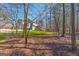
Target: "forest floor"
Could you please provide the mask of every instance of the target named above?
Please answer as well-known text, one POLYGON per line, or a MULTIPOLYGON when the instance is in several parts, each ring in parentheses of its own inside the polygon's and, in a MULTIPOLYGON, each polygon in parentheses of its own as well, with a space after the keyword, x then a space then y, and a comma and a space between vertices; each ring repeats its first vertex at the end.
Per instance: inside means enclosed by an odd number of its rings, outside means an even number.
POLYGON ((7 43, 0 44, 0 55, 6 56, 4 55, 9 56, 7 55, 14 56, 79 56, 79 49, 78 51, 79 43, 78 45, 79 40, 77 40, 77 45, 76 43, 77 47, 77 51, 71 51, 71 42, 70 37, 66 36, 67 37, 61 37, 53 36, 49 37, 48 35, 48 37, 47 36, 43 37, 28 37, 27 42, 26 48, 24 48, 25 46, 25 42, 24 38, 18 37, 20 38, 17 37, 13 38, 9 38, 11 39, 6 42, 7 43))

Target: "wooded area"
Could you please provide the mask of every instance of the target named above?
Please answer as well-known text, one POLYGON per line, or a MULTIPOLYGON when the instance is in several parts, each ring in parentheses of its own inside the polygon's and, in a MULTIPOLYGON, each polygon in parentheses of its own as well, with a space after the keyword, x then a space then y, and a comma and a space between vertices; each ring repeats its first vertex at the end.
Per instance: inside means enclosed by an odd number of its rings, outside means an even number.
POLYGON ((56 55, 56 56, 58 55, 62 56, 69 55, 67 56, 72 55, 79 55, 79 45, 78 47, 79 43, 79 25, 78 27, 79 23, 79 5, 77 2, 76 4, 72 3, 25 3, 27 4, 23 3, 10 3, 12 4, 6 3, 8 4, 0 4, 0 49, 2 49, 0 53, 0 55, 39 55, 37 56, 42 55, 40 56, 47 55, 53 55, 51 56, 56 55), (7 51, 8 52, 3 52, 3 51, 7 51), (10 51, 12 52, 9 52, 10 51))

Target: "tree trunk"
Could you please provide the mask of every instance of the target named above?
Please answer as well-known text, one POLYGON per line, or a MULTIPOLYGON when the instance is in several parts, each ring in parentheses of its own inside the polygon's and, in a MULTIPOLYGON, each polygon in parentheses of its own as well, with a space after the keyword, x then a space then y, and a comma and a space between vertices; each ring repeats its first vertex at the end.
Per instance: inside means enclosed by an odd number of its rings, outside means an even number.
MULTIPOLYGON (((46 16, 46 32, 48 28, 47 21, 48 21, 47 18, 48 19, 47 15, 47 11, 45 15, 46 16)), ((47 4, 45 7, 46 11, 47 9, 47 4)))
POLYGON ((49 27, 50 31, 52 30, 51 25, 51 7, 52 9, 51 5, 53 4, 50 4, 50 22, 49 20, 50 24, 50 29, 49 27))
POLYGON ((28 15, 28 3, 27 6, 27 10, 26 8, 26 4, 24 2, 24 33, 25 43, 25 47, 26 49, 27 41, 27 27, 28 15))
POLYGON ((66 36, 65 35, 65 4, 63 2, 63 21, 62 28, 63 26, 62 31, 62 37, 66 36))
POLYGON ((74 5, 75 4, 71 3, 71 40, 72 46, 72 50, 76 50, 76 44, 75 31, 75 18, 74 9, 74 5))
POLYGON ((76 29, 77 34, 79 30, 77 29, 79 29, 78 24, 79 26, 78 22, 79 24, 79 16, 78 18, 79 14, 79 3, 78 5, 77 8, 78 6, 77 12, 77 16, 76 14, 77 18, 77 21, 76 22, 77 24, 76 29))
POLYGON ((18 31, 18 3, 16 6, 16 35, 18 31))
POLYGON ((76 17, 77 15, 77 19, 76 24, 77 22, 76 26, 77 24, 76 28, 76 32, 78 32, 78 11, 76 17))

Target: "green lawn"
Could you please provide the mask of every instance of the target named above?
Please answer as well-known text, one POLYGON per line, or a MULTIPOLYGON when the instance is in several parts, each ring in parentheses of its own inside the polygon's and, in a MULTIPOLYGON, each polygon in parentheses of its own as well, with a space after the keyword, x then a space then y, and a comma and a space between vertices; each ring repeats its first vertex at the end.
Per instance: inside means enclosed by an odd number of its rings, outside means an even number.
MULTIPOLYGON (((38 30, 29 30, 31 31, 27 31, 28 34, 29 36, 34 35, 32 36, 36 35, 34 36, 41 35, 53 35, 58 33, 56 32, 51 32, 38 30), (28 33, 28 32, 29 32, 30 33, 28 33)), ((19 29, 18 34, 22 34, 23 32, 24 31, 20 30, 19 29)))
POLYGON ((0 33, 0 43, 5 43, 7 41, 4 39, 12 33, 0 33))
MULTIPOLYGON (((46 35, 53 35, 57 33, 55 32, 50 32, 38 30, 30 30, 29 32, 29 36, 33 36, 46 35)), ((10 33, 0 33, 0 43, 3 43, 7 41, 3 39, 7 38, 6 37, 12 34, 12 32, 8 32, 10 33)), ((23 32, 24 31, 20 29, 17 34, 22 34, 23 32)), ((13 33, 16 35, 16 34, 15 30, 13 33)))
POLYGON ((50 32, 44 31, 34 30, 30 30, 29 35, 52 35, 57 33, 55 32, 50 32))

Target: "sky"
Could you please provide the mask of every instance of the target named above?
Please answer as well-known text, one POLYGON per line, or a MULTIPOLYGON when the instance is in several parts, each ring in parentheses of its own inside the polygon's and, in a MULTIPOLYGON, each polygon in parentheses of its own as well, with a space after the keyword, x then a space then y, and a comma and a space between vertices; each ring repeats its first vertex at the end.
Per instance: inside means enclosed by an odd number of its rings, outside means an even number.
MULTIPOLYGON (((29 4, 29 5, 28 18, 32 20, 33 19, 36 17, 37 17, 37 16, 40 10, 40 13, 42 9, 43 11, 44 5, 45 4, 39 3, 31 3, 33 4, 29 4)), ((15 5, 17 4, 12 4, 14 5, 7 3, 6 4, 4 3, 2 4, 0 4, 0 7, 7 11, 11 14, 14 14, 12 15, 13 21, 16 17, 15 12, 16 12, 16 8, 15 5), (12 10, 14 11, 11 11, 12 10)), ((18 19, 23 19, 24 17, 24 9, 22 4, 19 4, 18 7, 18 19)), ((10 16, 11 16, 11 15, 10 14, 10 16)))
POLYGON ((44 4, 41 3, 37 4, 39 3, 35 4, 31 4, 29 11, 29 18, 32 18, 30 19, 37 17, 38 13, 42 11, 44 8, 44 4))

